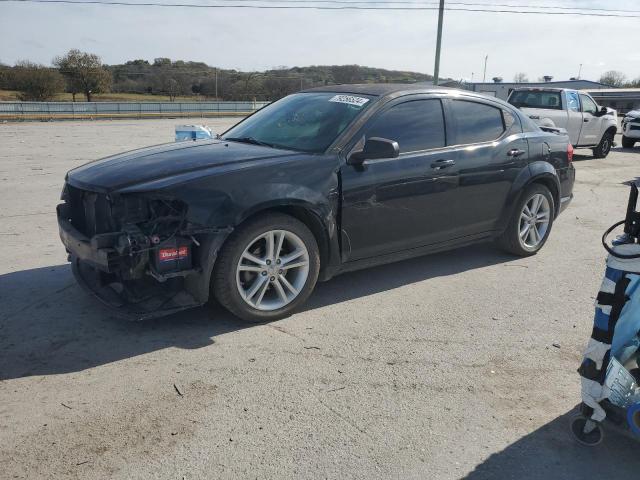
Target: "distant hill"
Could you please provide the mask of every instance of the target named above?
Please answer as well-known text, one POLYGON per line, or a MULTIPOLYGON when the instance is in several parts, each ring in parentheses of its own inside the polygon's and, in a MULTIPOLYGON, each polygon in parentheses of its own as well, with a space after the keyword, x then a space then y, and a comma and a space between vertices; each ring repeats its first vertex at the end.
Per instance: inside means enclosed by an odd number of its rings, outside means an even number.
MULTIPOLYGON (((110 76, 104 84, 110 85, 110 90, 95 91, 97 101, 106 97, 116 98, 124 95, 134 97, 179 99, 262 100, 276 100, 291 93, 317 86, 354 83, 411 83, 432 81, 432 75, 408 71, 399 71, 355 65, 310 66, 302 67, 280 67, 261 72, 245 72, 229 69, 219 69, 200 62, 156 58, 152 62, 142 59, 128 61, 122 64, 102 66, 110 76)), ((51 77, 57 76, 56 67, 37 66, 29 70, 19 66, 12 67, 0 65, 0 89, 5 91, 1 97, 6 99, 20 96, 28 76, 32 75, 34 80, 45 73, 51 77)), ((64 81, 50 86, 49 99, 66 99, 64 81)), ((67 83, 66 92, 71 91, 67 83)))
POLYGON ((355 65, 314 66, 271 69, 263 72, 244 72, 226 69, 218 69, 199 62, 172 61, 168 59, 157 59, 152 63, 142 60, 129 61, 122 65, 112 65, 108 67, 113 76, 112 92, 187 95, 194 94, 228 100, 244 100, 248 99, 275 100, 291 93, 316 86, 346 83, 405 83, 426 82, 433 79, 431 75, 407 71, 398 71, 355 65))

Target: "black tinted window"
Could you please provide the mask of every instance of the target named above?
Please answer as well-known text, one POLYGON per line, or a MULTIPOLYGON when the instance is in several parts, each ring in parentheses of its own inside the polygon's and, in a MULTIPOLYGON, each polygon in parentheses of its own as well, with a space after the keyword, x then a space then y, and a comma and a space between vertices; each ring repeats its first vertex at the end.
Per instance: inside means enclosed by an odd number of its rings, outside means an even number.
POLYGON ((508 101, 515 106, 519 108, 523 107, 528 108, 555 109, 561 110, 562 108, 560 92, 529 90, 523 90, 512 93, 508 101))
POLYGON ((504 124, 501 110, 494 107, 479 103, 467 101, 454 100, 451 103, 452 112, 456 129, 456 144, 467 144, 491 141, 500 137, 504 131, 504 124))
POLYGON ((445 128, 441 101, 435 100, 417 100, 404 103, 394 106, 380 115, 367 130, 366 138, 380 137, 396 141, 399 145, 401 153, 437 148, 445 146, 445 128))

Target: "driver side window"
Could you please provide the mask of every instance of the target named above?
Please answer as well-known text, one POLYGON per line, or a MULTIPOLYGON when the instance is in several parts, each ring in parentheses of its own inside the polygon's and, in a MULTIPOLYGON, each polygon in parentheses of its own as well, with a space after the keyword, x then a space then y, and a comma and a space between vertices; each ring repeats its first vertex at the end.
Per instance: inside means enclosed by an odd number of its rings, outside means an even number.
POLYGON ((412 152, 437 148, 445 146, 445 126, 441 101, 433 98, 428 100, 414 100, 396 105, 385 111, 376 118, 366 132, 366 138, 377 137, 389 139, 397 142, 401 153, 412 152))
POLYGON ((593 100, 589 97, 581 94, 580 98, 582 102, 583 110, 583 112, 592 114, 593 115, 598 111, 597 106, 593 100))

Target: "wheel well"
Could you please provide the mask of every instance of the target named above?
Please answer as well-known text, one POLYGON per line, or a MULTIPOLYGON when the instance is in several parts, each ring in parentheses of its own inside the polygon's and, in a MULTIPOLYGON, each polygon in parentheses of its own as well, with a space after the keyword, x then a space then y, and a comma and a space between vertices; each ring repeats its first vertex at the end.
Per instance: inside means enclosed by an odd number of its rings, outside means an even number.
POLYGON ((557 215, 559 211, 560 207, 560 193, 558 187, 552 179, 548 178, 541 177, 533 180, 530 184, 539 184, 549 189, 552 194, 554 201, 554 205, 555 215, 557 215))
POLYGON ((321 269, 328 264, 329 254, 329 241, 326 234, 324 225, 319 217, 311 211, 301 206, 289 205, 270 207, 253 213, 248 217, 243 220, 243 223, 250 219, 264 214, 270 212, 279 212, 293 217, 300 221, 307 226, 314 236, 318 245, 320 256, 320 267, 321 269))
POLYGON ((617 127, 615 126, 610 126, 605 132, 605 134, 609 133, 610 134, 614 137, 617 131, 617 127))

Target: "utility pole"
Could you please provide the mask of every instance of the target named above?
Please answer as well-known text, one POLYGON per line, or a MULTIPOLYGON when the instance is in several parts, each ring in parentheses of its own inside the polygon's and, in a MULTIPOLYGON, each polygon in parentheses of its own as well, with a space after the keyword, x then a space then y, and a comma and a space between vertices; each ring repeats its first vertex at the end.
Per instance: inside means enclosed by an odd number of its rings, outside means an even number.
POLYGON ((581 63, 579 67, 579 72, 577 78, 579 81, 581 77, 581 72, 583 64, 581 63))
POLYGON ((216 102, 218 99, 218 69, 216 66, 215 71, 215 94, 216 102))
POLYGON ((440 0, 438 20, 436 49, 434 73, 433 84, 437 86, 439 81, 440 57, 441 49, 442 31, 444 10, 444 6, 445 0, 440 0))
POLYGON ((486 55, 485 58, 484 64, 483 79, 483 83, 486 83, 486 71, 487 67, 488 55, 486 55))

